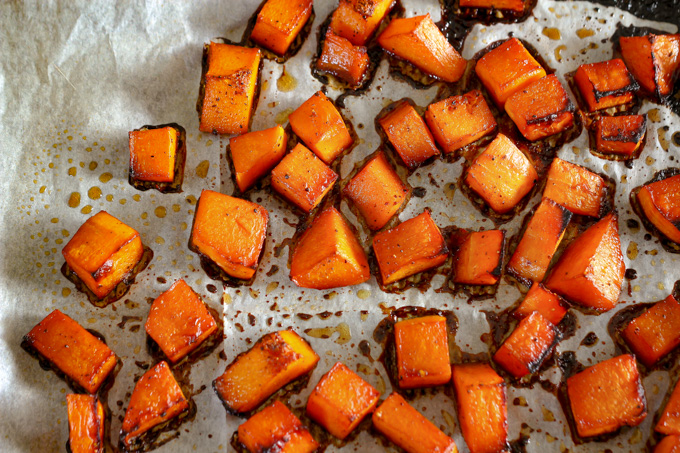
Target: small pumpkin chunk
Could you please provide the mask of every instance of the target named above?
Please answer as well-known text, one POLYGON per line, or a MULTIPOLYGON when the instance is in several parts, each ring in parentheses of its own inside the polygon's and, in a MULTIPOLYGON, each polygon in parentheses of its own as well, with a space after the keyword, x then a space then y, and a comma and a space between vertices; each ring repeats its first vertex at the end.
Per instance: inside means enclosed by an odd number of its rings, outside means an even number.
POLYGON ((422 117, 418 114, 414 107, 406 101, 402 101, 390 112, 378 120, 389 141, 406 166, 412 171, 433 156, 439 156, 440 152, 435 145, 433 136, 422 117))
POLYGON ((634 356, 630 355, 620 355, 587 368, 581 372, 567 379, 567 391, 571 409, 578 435, 583 438, 591 437, 614 432, 623 426, 637 426, 644 420, 647 414, 645 393, 634 356))
POLYGON ((428 453, 432 452, 457 453, 458 451, 454 441, 414 408, 401 396, 397 393, 393 393, 377 408, 372 417, 373 426, 392 442, 408 453, 428 453))
POLYGON ((408 389, 442 385, 450 382, 451 374, 446 318, 434 315, 414 318, 397 322, 394 327, 395 342, 399 388, 408 389))
POLYGON ((103 406, 96 396, 91 395, 69 394, 66 396, 67 402, 69 433, 68 447, 71 453, 103 453, 104 451, 105 416, 103 406))
POLYGON ((370 270, 367 257, 364 251, 351 228, 340 212, 333 207, 329 207, 319 214, 300 238, 292 253, 291 264, 291 280, 301 287, 317 289, 327 289, 355 285, 367 281, 370 277, 370 270))
POLYGON ((606 61, 581 65, 577 70, 574 76, 574 80, 585 103, 588 111, 592 112, 628 104, 634 100, 634 93, 639 87, 621 59, 614 59, 606 61))
POLYGON ((520 13, 524 11, 526 0, 460 0, 459 5, 462 8, 477 8, 490 9, 514 11, 520 13))
POLYGON ((540 313, 554 325, 557 326, 567 313, 567 309, 564 305, 560 297, 548 290, 540 283, 535 282, 529 290, 518 308, 513 311, 513 316, 518 319, 524 319, 535 311, 540 313))
POLYGON ((494 230, 474 232, 470 232, 461 229, 454 233, 451 238, 453 253, 453 271, 452 282, 469 285, 495 285, 499 281, 502 269, 505 246, 505 232, 501 230, 494 230))
POLYGON ((498 135, 489 145, 473 162, 465 174, 465 181, 469 188, 480 196, 497 214, 504 214, 511 210, 529 193, 537 181, 538 175, 533 165, 529 160, 509 138, 502 134, 498 135))
POLYGON ((319 360, 319 356, 311 349, 310 345, 295 332, 288 330, 284 330, 268 334, 259 339, 253 347, 246 352, 237 356, 233 362, 229 364, 222 375, 213 381, 213 388, 229 412, 239 414, 255 409, 275 392, 290 382, 312 371, 319 360))
POLYGON ((129 144, 130 158, 129 181, 132 186, 140 190, 146 190, 154 188, 162 192, 180 192, 183 180, 186 150, 184 129, 177 125, 168 125, 166 126, 145 126, 137 130, 129 132, 129 144))
POLYGON ((671 94, 680 66, 680 35, 661 35, 649 34, 644 36, 628 37, 620 37, 619 42, 623 59, 626 65, 644 91, 661 99, 671 94))
POLYGON ((493 453, 506 451, 508 444, 507 397, 505 381, 487 363, 471 363, 453 366, 453 384, 456 396, 458 417, 462 433, 466 443, 471 453, 493 453))
POLYGON ((377 233, 373 239, 373 248, 379 266, 383 286, 387 285, 420 272, 439 266, 445 261, 448 255, 448 249, 440 230, 433 220, 429 211, 425 210, 422 214, 405 221, 391 229, 377 233))
POLYGON ((641 209, 647 220, 663 234, 667 238, 673 242, 680 243, 680 175, 670 177, 643 186, 637 194, 637 200, 641 209))
POLYGON ((438 79, 451 83, 457 82, 462 76, 468 63, 455 49, 449 42, 433 21, 429 14, 408 18, 399 18, 392 20, 378 38, 378 42, 385 51, 411 63, 425 73, 438 79))
POLYGON ((646 117, 642 115, 611 116, 603 116, 597 121, 595 126, 596 146, 596 151, 606 154, 611 154, 626 157, 634 157, 641 148, 646 131, 646 117))
POLYGON ((280 56, 285 55, 289 48, 309 19, 313 10, 313 0, 267 0, 259 12, 250 36, 252 41, 280 56))
POLYGON ((238 441, 252 453, 265 453, 275 451, 301 453, 311 453, 317 450, 319 445, 307 429, 286 405, 277 400, 272 404, 251 417, 238 427, 238 441))
POLYGON ((337 362, 321 379, 309 396, 306 408, 307 413, 311 418, 322 426, 334 436, 343 439, 347 437, 369 413, 373 412, 377 404, 381 392, 379 392, 341 362, 337 362))
POLYGON ((680 385, 676 382, 675 386, 666 404, 659 420, 655 427, 655 431, 668 435, 680 435, 680 385))
POLYGON ((249 280, 254 276, 258 266, 266 235, 269 215, 266 209, 259 205, 251 202, 209 190, 203 190, 196 209, 189 245, 192 250, 207 258, 221 270, 229 276, 243 280, 249 280))
POLYGON ((606 182, 602 177, 581 166, 563 160, 555 157, 548 172, 546 185, 543 194, 543 199, 548 198, 565 207, 574 214, 595 217, 599 217, 606 197, 606 182))
POLYGON ((334 33, 350 41, 353 45, 362 46, 366 44, 375 31, 386 14, 390 11, 394 4, 394 0, 340 0, 338 7, 333 13, 329 27, 334 33))
POLYGON ((351 87, 356 88, 360 86, 363 82, 369 65, 369 58, 366 47, 362 46, 354 46, 351 42, 344 38, 336 35, 329 29, 326 33, 322 52, 316 63, 316 68, 321 71, 331 74, 348 83, 351 87))
POLYGON ((229 145, 236 183, 240 191, 244 192, 251 188, 256 182, 267 174, 272 168, 276 166, 285 155, 288 137, 282 126, 275 127, 259 131, 250 132, 230 139, 229 145))
POLYGON ((425 114, 426 121, 436 141, 445 153, 449 154, 494 132, 497 128, 497 123, 481 92, 473 90, 463 95, 450 97, 441 101, 429 105, 425 114))
POLYGON ((663 438, 656 446, 653 453, 680 453, 680 435, 671 435, 663 438))

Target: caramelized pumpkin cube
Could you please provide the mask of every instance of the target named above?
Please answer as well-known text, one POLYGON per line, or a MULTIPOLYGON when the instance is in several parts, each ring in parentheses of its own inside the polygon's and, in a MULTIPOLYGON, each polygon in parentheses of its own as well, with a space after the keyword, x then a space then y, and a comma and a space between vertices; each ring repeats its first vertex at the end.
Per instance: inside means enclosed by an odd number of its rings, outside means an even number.
POLYGON ((223 374, 213 381, 213 388, 229 412, 236 413, 248 412, 256 408, 276 391, 290 382, 297 379, 313 370, 319 360, 319 356, 311 349, 310 345, 295 332, 286 330, 266 334, 248 351, 236 357, 234 361, 228 365, 223 374))
POLYGON ((628 115, 615 117, 603 116, 597 121, 595 126, 596 146, 597 151, 606 154, 612 154, 627 157, 633 157, 639 151, 646 133, 646 117, 643 115, 628 115))
POLYGON ((515 11, 520 13, 524 11, 526 0, 460 0, 458 5, 462 8, 477 8, 501 10, 515 11))
POLYGON ((266 235, 269 215, 266 209, 257 204, 209 190, 203 190, 197 206, 189 244, 192 250, 207 258, 229 276, 239 279, 248 280, 254 276, 258 266, 266 235))
POLYGON ((460 229, 452 238, 453 245, 453 271, 452 282, 470 285, 495 285, 499 280, 501 276, 505 246, 505 232, 501 230, 494 230, 475 232, 468 232, 460 229))
POLYGON ((680 436, 676 435, 671 435, 663 438, 656 446, 653 453, 680 453, 680 436))
POLYGON ((309 19, 313 10, 313 0, 267 0, 258 14, 255 24, 249 38, 256 43, 280 56, 286 54, 289 48, 309 19))
POLYGON ((680 66, 680 35, 661 35, 649 34, 645 36, 629 37, 620 37, 619 42, 623 59, 626 65, 644 91, 655 95, 661 99, 671 94, 680 66))
POLYGON ((385 16, 391 9, 395 0, 340 0, 338 7, 333 13, 329 28, 336 34, 350 41, 353 45, 362 46, 366 44, 385 16))
POLYGON ((67 402, 69 433, 69 437, 68 446, 71 453, 104 453, 104 432, 105 416, 103 406, 96 396, 91 395, 69 394, 66 396, 67 402))
POLYGON ((574 80, 585 103, 585 107, 591 112, 620 106, 632 102, 634 98, 634 93, 639 87, 621 59, 614 59, 607 61, 580 65, 574 76, 574 80))
POLYGON ((552 163, 548 172, 546 186, 543 193, 543 198, 548 198, 565 207, 574 214, 595 217, 599 217, 605 200, 606 192, 606 182, 602 177, 581 166, 565 161, 559 158, 555 158, 552 163))
POLYGON ((276 126, 268 129, 247 133, 230 139, 229 145, 236 183, 241 192, 245 192, 277 165, 285 155, 288 137, 282 126, 276 126))
POLYGON ((422 214, 405 221, 393 228, 376 234, 373 239, 373 247, 380 271, 383 285, 387 285, 420 272, 439 266, 445 261, 448 255, 448 250, 444 239, 439 229, 432 219, 429 211, 425 210, 422 214))
POLYGON ((676 382, 675 386, 666 404, 659 420, 655 427, 655 431, 668 435, 680 435, 680 385, 676 382))
POLYGON ((567 309, 563 304, 560 297, 548 290, 541 283, 534 283, 529 290, 518 308, 513 311, 513 316, 518 319, 523 319, 531 314, 535 311, 540 313, 554 325, 558 325, 567 313, 567 309))
POLYGON ((676 175, 643 186, 637 194, 637 200, 642 211, 647 220, 667 238, 676 243, 680 243, 680 175, 676 175))
POLYGON ((392 442, 408 453, 428 453, 432 452, 451 453, 459 452, 454 441, 414 408, 401 396, 397 393, 393 393, 377 408, 372 417, 372 422, 376 429, 388 438, 392 442))
POLYGON ((335 35, 332 31, 328 30, 325 36, 322 52, 316 63, 316 68, 321 71, 331 74, 346 82, 353 88, 357 88, 363 83, 369 64, 369 58, 366 47, 360 46, 355 46, 345 38, 335 35))
POLYGON ((319 445, 307 429, 293 413, 284 404, 277 400, 271 405, 251 417, 238 427, 238 441, 252 453, 265 453, 275 451, 297 453, 311 453, 317 450, 319 445))
POLYGON ((408 389, 442 385, 448 383, 451 378, 451 372, 446 317, 433 315, 414 318, 397 322, 394 326, 395 343, 399 388, 408 389))
POLYGON ((620 355, 587 368, 581 372, 572 376, 567 379, 567 392, 578 436, 585 438, 614 432, 622 426, 636 426, 644 420, 647 414, 645 393, 634 356, 630 355, 620 355))
POLYGON ((370 270, 366 254, 351 228, 340 212, 333 207, 329 207, 319 214, 300 238, 292 253, 291 264, 291 280, 301 287, 317 289, 327 289, 355 285, 367 281, 370 277, 370 270))
POLYGON ((166 126, 145 126, 137 130, 129 132, 129 144, 130 158, 129 181, 135 188, 142 190, 154 188, 162 192, 180 192, 183 180, 186 150, 184 129, 177 125, 168 125, 166 126))
POLYGON ((442 81, 452 83, 457 82, 462 76, 468 63, 455 49, 449 42, 433 21, 429 14, 408 18, 399 18, 392 20, 378 38, 378 42, 385 51, 411 63, 425 73, 442 81))

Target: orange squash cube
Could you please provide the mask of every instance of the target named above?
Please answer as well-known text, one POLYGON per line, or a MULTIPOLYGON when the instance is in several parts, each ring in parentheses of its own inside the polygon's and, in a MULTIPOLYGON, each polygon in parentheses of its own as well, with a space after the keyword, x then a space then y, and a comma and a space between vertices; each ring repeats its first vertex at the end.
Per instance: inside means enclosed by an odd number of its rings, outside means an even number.
POLYGON ((374 427, 392 442, 408 453, 429 453, 433 452, 450 453, 457 453, 458 451, 454 441, 414 408, 401 396, 397 393, 392 393, 377 409, 373 414, 372 419, 374 427))
POLYGON ((637 193, 636 197, 643 214, 649 222, 667 238, 671 241, 676 243, 680 243, 680 175, 676 175, 643 186, 637 193))
POLYGON ((277 400, 271 405, 251 417, 238 427, 238 440, 251 453, 265 453, 275 451, 297 453, 312 453, 318 449, 319 444, 311 435, 307 429, 300 421, 284 404, 277 400))
POLYGON ((381 392, 379 392, 341 362, 337 362, 321 379, 309 396, 306 408, 307 413, 311 418, 322 426, 334 436, 343 439, 347 437, 369 413, 375 409, 381 392))
POLYGON ((429 105, 425 114, 426 121, 436 141, 445 153, 449 154, 494 132, 497 128, 496 121, 482 94, 477 90, 472 90, 464 95, 451 97, 429 105))
POLYGON ((458 5, 462 8, 478 8, 502 10, 506 10, 518 12, 523 12, 525 7, 526 0, 460 0, 458 5))
POLYGON ((366 44, 385 16, 390 11, 394 4, 394 0, 340 0, 338 7, 333 13, 329 27, 335 34, 349 40, 353 45, 362 46, 366 44))
POLYGON ((281 161, 271 172, 271 187, 286 199, 307 213, 311 212, 331 189, 338 178, 337 174, 312 152, 299 143, 281 161))
POLYGON ((370 270, 366 254, 351 228, 340 212, 333 207, 329 207, 319 214, 300 238, 292 252, 291 265, 291 280, 301 287, 317 289, 327 289, 355 285, 367 281, 370 277, 370 270))
POLYGON ((251 411, 256 408, 276 391, 290 382, 297 379, 313 370, 319 360, 319 356, 311 349, 310 345, 295 332, 286 330, 268 334, 259 339, 253 347, 246 352, 236 357, 232 363, 228 365, 223 374, 213 381, 213 387, 219 397, 228 411, 237 414, 251 411))
POLYGON ((460 230, 451 237, 452 241, 453 269, 452 282, 469 285, 495 285, 499 280, 501 275, 505 248, 505 232, 501 230, 494 230, 474 232, 460 230))
POLYGON ((653 453, 680 453, 680 436, 676 435, 671 435, 663 438, 656 446, 653 453))
POLYGON ((537 172, 529 160, 509 138, 502 134, 498 134, 485 151, 476 158, 468 169, 465 175, 465 181, 469 188, 480 196, 496 213, 503 214, 509 212, 529 193, 534 186, 538 178, 537 172))
POLYGON ((180 125, 175 125, 148 126, 129 132, 130 167, 129 172, 129 181, 132 186, 140 190, 146 190, 153 188, 162 192, 180 192, 183 179, 186 153, 185 130, 180 125))
POLYGON ((370 229, 375 231, 384 227, 389 221, 406 203, 410 194, 410 188, 400 178, 387 159, 384 152, 380 151, 369 160, 363 167, 348 183, 343 190, 343 194, 348 197, 359 211, 370 229))
POLYGON ((425 210, 422 214, 403 222, 394 228, 377 233, 373 239, 373 248, 380 270, 383 285, 387 285, 420 272, 439 266, 445 261, 448 255, 448 249, 445 241, 439 229, 432 219, 429 211, 425 210))
POLYGON ((202 98, 199 111, 200 117, 199 131, 217 134, 241 134, 248 131, 252 113, 255 94, 258 81, 261 53, 259 49, 249 48, 233 45, 212 42, 204 46, 204 64, 207 64, 203 77, 201 93, 202 98))
POLYGON ((336 35, 329 29, 326 33, 322 51, 316 63, 316 68, 320 71, 328 73, 348 83, 352 88, 356 88, 362 85, 369 65, 369 58, 366 47, 360 46, 354 46, 351 42, 344 38, 336 35))
POLYGON ((475 72, 501 111, 505 106, 506 100, 515 93, 523 89, 534 82, 546 76, 546 72, 520 41, 516 38, 510 38, 499 46, 489 51, 476 62, 475 72))
POLYGON ((218 330, 218 325, 200 297, 184 280, 180 279, 156 299, 151 306, 145 326, 146 332, 158 345, 163 352, 172 363, 178 362, 198 347, 218 330))
POLYGON ((268 129, 247 133, 230 139, 229 146, 232 161, 234 168, 234 175, 237 186, 241 192, 245 192, 277 165, 285 155, 288 137, 282 126, 277 126, 268 129))
POLYGON ((678 69, 680 65, 680 35, 661 35, 649 34, 645 36, 629 37, 620 37, 619 42, 623 59, 627 67, 640 85, 643 90, 650 94, 654 94, 657 98, 661 99, 671 94, 674 83, 678 75, 678 69))
POLYGON ((353 139, 339 112, 333 103, 327 98, 323 92, 318 91, 293 112, 288 117, 290 125, 297 136, 324 162, 329 165, 345 150, 352 145, 353 139))
POLYGON ((634 93, 639 87, 621 59, 614 59, 609 61, 580 65, 574 76, 574 80, 588 111, 593 112, 630 103, 634 100, 634 93))
POLYGON ((605 116, 601 117, 595 124, 596 150, 601 153, 608 154, 612 154, 624 157, 634 157, 640 149, 646 132, 646 117, 643 115, 628 115, 615 117, 605 116))
POLYGON ((554 325, 558 325, 567 313, 567 308, 564 306, 560 297, 548 290, 542 284, 534 282, 518 308, 513 311, 513 316, 518 319, 524 319, 535 311, 540 313, 554 325))
POLYGON ((449 83, 457 82, 462 76, 467 65, 466 61, 449 42, 428 14, 421 16, 393 19, 378 38, 378 42, 386 52, 409 62, 428 75, 449 83))
POLYGON ((583 438, 591 437, 613 432, 623 426, 636 426, 644 420, 647 414, 645 393, 634 356, 630 355, 620 355, 587 368, 581 372, 572 376, 567 379, 567 389, 570 405, 578 435, 583 438))
POLYGON ((105 416, 103 406, 96 396, 90 395, 69 394, 66 396, 67 402, 69 433, 68 447, 71 453, 104 453, 104 434, 105 416))
POLYGON ((209 190, 203 190, 199 200, 194 219, 189 245, 190 249, 209 260, 228 276, 243 280, 249 280, 255 275, 263 248, 266 235, 269 215, 266 209, 257 204, 209 190))
POLYGON ((676 382, 675 386, 655 427, 655 431, 668 435, 680 435, 680 385, 676 382))
POLYGON ((394 326, 395 343, 398 375, 399 388, 406 389, 443 385, 451 380, 451 370, 446 319, 441 316, 432 315, 414 318, 397 322, 394 326))
POLYGON ((606 192, 606 182, 602 177, 581 166, 565 161, 556 157, 552 162, 548 172, 546 185, 543 194, 543 199, 548 198, 565 207, 574 214, 595 217, 599 217, 605 200, 606 192))
POLYGON ((280 56, 286 54, 289 48, 309 19, 313 11, 313 0, 267 0, 262 7, 258 15, 250 36, 252 41, 280 56))

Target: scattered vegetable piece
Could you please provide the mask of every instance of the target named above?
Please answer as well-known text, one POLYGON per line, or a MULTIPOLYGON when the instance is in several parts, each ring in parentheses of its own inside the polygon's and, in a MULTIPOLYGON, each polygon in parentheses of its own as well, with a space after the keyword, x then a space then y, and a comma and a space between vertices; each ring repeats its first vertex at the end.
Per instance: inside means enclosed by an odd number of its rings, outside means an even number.
POLYGON ((676 435, 671 435, 663 438, 656 446, 653 453, 680 453, 680 436, 676 435))
POLYGON ((601 117, 595 124, 596 150, 601 153, 618 155, 624 157, 634 157, 640 149, 646 132, 646 117, 643 115, 627 115, 614 117, 606 116, 601 117))
POLYGON ((185 131, 180 125, 164 125, 162 126, 145 126, 137 130, 129 132, 129 145, 130 157, 129 180, 130 184, 140 190, 146 190, 150 188, 154 188, 162 192, 179 192, 183 181, 186 152, 185 131))
POLYGON ((634 100, 634 92, 638 89, 638 85, 621 59, 613 59, 613 60, 581 65, 577 70, 574 76, 574 80, 589 112, 593 112, 627 104, 634 100))
POLYGON ((281 125, 259 131, 250 132, 230 139, 229 146, 234 172, 235 179, 240 191, 245 192, 279 163, 286 153, 287 139, 287 134, 281 125))
POLYGON ((534 282, 522 302, 517 309, 513 312, 513 316, 518 319, 522 319, 528 316, 535 311, 540 313, 553 324, 557 326, 567 313, 567 309, 563 304, 560 297, 548 290, 542 284, 534 282))
POLYGON ((395 342, 399 388, 408 389, 442 385, 448 383, 451 378, 451 370, 446 319, 442 316, 433 315, 414 318, 397 322, 394 327, 395 342))
POLYGON ((71 453, 104 453, 105 416, 103 406, 96 396, 90 395, 68 394, 66 397, 67 403, 69 430, 69 436, 68 447, 71 453))
POLYGON ((656 95, 660 100, 671 94, 680 66, 680 35, 661 35, 649 34, 644 36, 630 37, 621 37, 619 41, 622 55, 626 65, 644 91, 656 95))
POLYGON ((555 158, 552 163, 548 172, 546 186, 543 193, 543 198, 548 198, 565 207, 574 214, 595 217, 599 217, 604 205, 606 193, 606 182, 602 177, 581 166, 565 161, 559 158, 555 158))
POLYGON ((363 83, 369 64, 369 58, 366 47, 360 46, 354 46, 351 42, 344 38, 336 35, 329 29, 326 33, 322 52, 316 63, 316 68, 321 71, 331 74, 346 82, 353 88, 357 88, 363 83))
POLYGON ((460 229, 451 236, 453 260, 453 267, 452 282, 470 285, 495 285, 499 281, 502 270, 505 247, 505 232, 501 230, 493 230, 474 232, 470 232, 460 229))
POLYGON ((668 435, 680 435, 680 385, 676 382, 675 386, 666 404, 659 420, 655 427, 655 431, 668 435))
POLYGON ((329 28, 336 34, 350 41, 353 45, 362 46, 366 44, 377 28, 382 20, 389 12, 395 4, 395 0, 340 0, 338 7, 334 12, 332 16, 329 28))
POLYGON ((250 36, 252 41, 280 56, 285 55, 289 48, 309 19, 313 10, 313 0, 267 0, 262 7, 258 15, 250 36))
POLYGON ((643 186, 637 193, 637 200, 642 211, 647 220, 667 238, 671 241, 676 243, 680 243, 680 175, 676 175, 643 186))

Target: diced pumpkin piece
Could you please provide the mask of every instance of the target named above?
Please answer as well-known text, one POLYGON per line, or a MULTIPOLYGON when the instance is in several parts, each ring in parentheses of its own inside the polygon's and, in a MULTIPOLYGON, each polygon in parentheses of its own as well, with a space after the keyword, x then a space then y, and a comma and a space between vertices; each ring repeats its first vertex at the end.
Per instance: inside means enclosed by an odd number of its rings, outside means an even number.
POLYGON ((331 74, 346 82, 352 87, 357 88, 363 83, 369 63, 369 58, 366 47, 360 46, 354 46, 351 42, 344 38, 336 35, 329 29, 325 36, 322 52, 316 63, 316 68, 321 71, 331 74))
POLYGON ((491 142, 484 152, 477 157, 466 172, 465 181, 469 188, 483 198, 494 211, 500 214, 506 213, 513 209, 531 190, 537 181, 538 175, 533 165, 529 160, 509 138, 502 134, 498 134, 496 138, 491 142))
POLYGON ((543 193, 543 199, 548 198, 565 207, 574 214, 595 217, 599 217, 606 195, 606 182, 602 177, 581 166, 565 161, 556 157, 552 162, 548 172, 546 186, 543 193))
POLYGON ((501 230, 494 230, 474 232, 460 230, 452 236, 453 268, 452 282, 470 285, 495 285, 499 280, 501 275, 505 245, 505 232, 501 230))
POLYGON ((129 146, 130 156, 129 183, 142 191, 152 187, 162 192, 169 192, 181 190, 186 152, 184 129, 178 126, 145 126, 140 129, 129 132, 129 146))
POLYGON ((567 389, 570 405, 578 435, 583 438, 601 435, 613 432, 623 426, 636 426, 644 420, 647 414, 645 393, 640 377, 635 357, 631 355, 620 355, 587 368, 581 372, 572 376, 567 379, 567 389))
POLYGON ((457 82, 462 76, 465 70, 467 62, 448 41, 433 21, 429 14, 408 18, 399 18, 392 20, 378 38, 378 42, 385 51, 409 62, 425 73, 438 79, 451 83, 457 82))
POLYGON ((625 269, 621 247, 618 226, 618 215, 610 213, 579 236, 569 245, 554 267, 546 281, 545 286, 550 290, 565 297, 569 300, 585 307, 600 311, 608 311, 616 306, 621 290, 625 269))
POLYGON ((629 37, 620 37, 619 42, 623 59, 627 67, 641 86, 643 90, 660 98, 670 95, 680 67, 680 35, 661 35, 649 34, 645 36, 629 37))
POLYGON ((399 388, 408 389, 442 385, 448 383, 451 378, 451 374, 446 317, 433 315, 414 318, 397 322, 394 327, 395 342, 399 388))
POLYGON ((460 0, 459 5, 462 8, 478 8, 502 10, 506 10, 518 12, 523 12, 525 7, 526 0, 460 0))
POLYGON ((333 207, 329 207, 319 214, 300 238, 292 253, 291 264, 291 280, 301 287, 320 289, 327 289, 355 285, 367 281, 370 277, 370 270, 367 257, 350 226, 339 211, 333 207))
POLYGON ((549 265, 563 237, 572 216, 570 211, 548 198, 543 198, 529 222, 508 264, 506 269, 509 274, 528 286, 535 282, 542 282, 549 265))
POLYGON ((257 85, 261 53, 259 49, 249 48, 233 45, 212 42, 204 47, 207 54, 207 71, 205 71, 203 83, 204 87, 199 126, 200 131, 218 134, 241 134, 247 132, 251 118, 253 103, 257 85))
POLYGON ((389 141, 406 166, 411 170, 416 168, 432 157, 441 154, 435 145, 432 134, 421 117, 412 105, 404 100, 390 112, 378 120, 389 141))
POLYGON ((429 105, 425 114, 426 121, 437 143, 441 146, 445 153, 449 154, 490 134, 496 130, 497 124, 493 115, 482 94, 477 90, 473 90, 463 95, 450 97, 441 101, 429 105))
POLYGON ((505 110, 527 140, 534 141, 562 132, 574 124, 573 106, 566 91, 556 76, 552 74, 535 81, 516 92, 507 99, 505 105, 505 110))
POLYGON ((343 190, 343 194, 349 198, 359 211, 371 230, 378 230, 385 226, 389 221, 402 207, 406 203, 411 189, 402 181, 381 150, 367 162, 364 166, 349 182, 343 190))
POLYGON ((113 351, 104 343, 86 330, 75 321, 58 310, 54 310, 23 337, 23 345, 31 351, 36 352, 88 393, 95 394, 115 367, 117 362, 117 358, 113 351))
POLYGON ((280 56, 284 55, 309 19, 313 10, 313 0, 267 0, 259 12, 254 26, 249 38, 256 43, 280 56))
POLYGON ((244 192, 254 185, 258 180, 266 175, 272 168, 276 166, 285 155, 288 137, 282 126, 275 127, 259 131, 250 132, 230 139, 229 146, 231 157, 235 172, 235 179, 240 191, 244 192))
POLYGON ((621 59, 614 59, 607 61, 580 65, 574 76, 574 80, 585 103, 588 111, 592 112, 622 105, 632 102, 634 98, 634 93, 639 87, 621 59))
POLYGON ((172 373, 166 361, 161 361, 152 368, 145 372, 143 376, 138 380, 133 391, 122 423, 120 435, 121 442, 126 449, 136 449, 141 443, 141 439, 156 428, 177 417, 188 414, 189 403, 172 373))
POLYGON ((104 453, 104 432, 105 416, 103 406, 96 396, 91 395, 69 394, 66 396, 67 402, 69 433, 69 437, 68 446, 71 453, 104 453))
POLYGON ((410 219, 391 229, 377 233, 373 239, 373 248, 380 270, 383 285, 387 285, 412 275, 441 265, 446 259, 448 255, 448 250, 444 239, 439 229, 432 219, 429 211, 425 210, 422 214, 410 219))
POLYGON ((381 392, 379 392, 341 362, 337 362, 321 379, 308 398, 306 409, 307 413, 311 418, 322 426, 334 436, 343 439, 347 437, 369 413, 375 409, 381 392))
POLYGON ((462 433, 466 443, 471 453, 495 453, 507 450, 508 443, 507 398, 505 381, 487 364, 481 363, 454 365, 452 373, 456 396, 458 417, 462 433))
POLYGON ((676 435, 671 435, 663 438, 656 446, 653 453, 680 453, 680 436, 676 435))
POLYGON ((337 174, 313 153, 302 144, 298 144, 281 161, 271 172, 271 187, 289 201, 307 213, 311 212, 331 189, 338 178, 337 174))
POLYGON ((223 374, 213 381, 213 388, 229 412, 236 413, 248 412, 256 408, 276 391, 290 382, 312 371, 319 360, 319 356, 312 350, 309 344, 293 331, 284 330, 265 335, 248 351, 240 355, 228 366, 223 374))
POLYGON ((210 260, 223 271, 230 276, 238 279, 247 280, 252 278, 257 270, 266 235, 269 215, 266 209, 259 205, 251 202, 209 190, 203 190, 200 197, 197 207, 190 239, 190 248, 210 260))
POLYGON ((666 299, 655 304, 644 313, 631 321, 621 332, 624 339, 639 360, 648 367, 652 366, 680 344, 680 303, 670 294, 666 299))
POLYGON ((628 115, 615 117, 603 116, 597 121, 595 126, 596 146, 596 151, 607 154, 612 154, 629 157, 634 156, 641 146, 646 132, 646 117, 642 115, 628 115))
POLYGON ((643 186, 637 194, 637 200, 642 211, 648 221, 670 240, 680 244, 680 175, 676 175, 643 186))
POLYGON ((522 319, 528 316, 535 311, 540 313, 554 325, 558 325, 567 313, 567 309, 562 303, 560 297, 545 288, 542 284, 535 282, 527 293, 525 297, 517 309, 513 312, 513 316, 518 319, 522 319))
POLYGON ((252 453, 265 453, 275 451, 297 453, 311 453, 317 450, 319 445, 307 429, 286 405, 277 400, 271 405, 251 417, 238 427, 238 440, 252 453))
POLYGON ((163 352, 172 363, 176 363, 197 348, 217 330, 218 325, 200 297, 184 280, 180 279, 156 299, 151 306, 145 326, 146 332, 158 345, 163 352))
POLYGON ((510 38, 499 46, 491 50, 479 59, 475 68, 475 72, 499 108, 503 109, 508 98, 537 80, 546 76, 546 72, 520 41, 516 38, 510 38))
POLYGON ((297 136, 324 162, 329 165, 345 150, 352 145, 353 140, 348 129, 335 105, 327 98, 323 92, 318 91, 293 112, 288 117, 290 125, 297 136))
POLYGON ((680 385, 676 382, 675 386, 666 404, 659 420, 655 427, 655 431, 668 435, 680 435, 680 385))
POLYGON ((397 393, 392 393, 377 409, 373 414, 372 421, 376 429, 388 438, 392 442, 409 453, 428 453, 432 452, 451 453, 459 452, 454 441, 414 408, 401 396, 397 393))
POLYGON ((348 40, 355 45, 362 46, 366 44, 384 17, 391 9, 395 0, 340 0, 339 4, 332 16, 329 28, 336 34, 348 40))
POLYGON ((126 278, 143 257, 144 249, 139 233, 105 211, 100 211, 85 222, 74 235, 62 251, 64 257, 67 264, 85 285, 100 299, 104 298, 120 283, 126 278))

